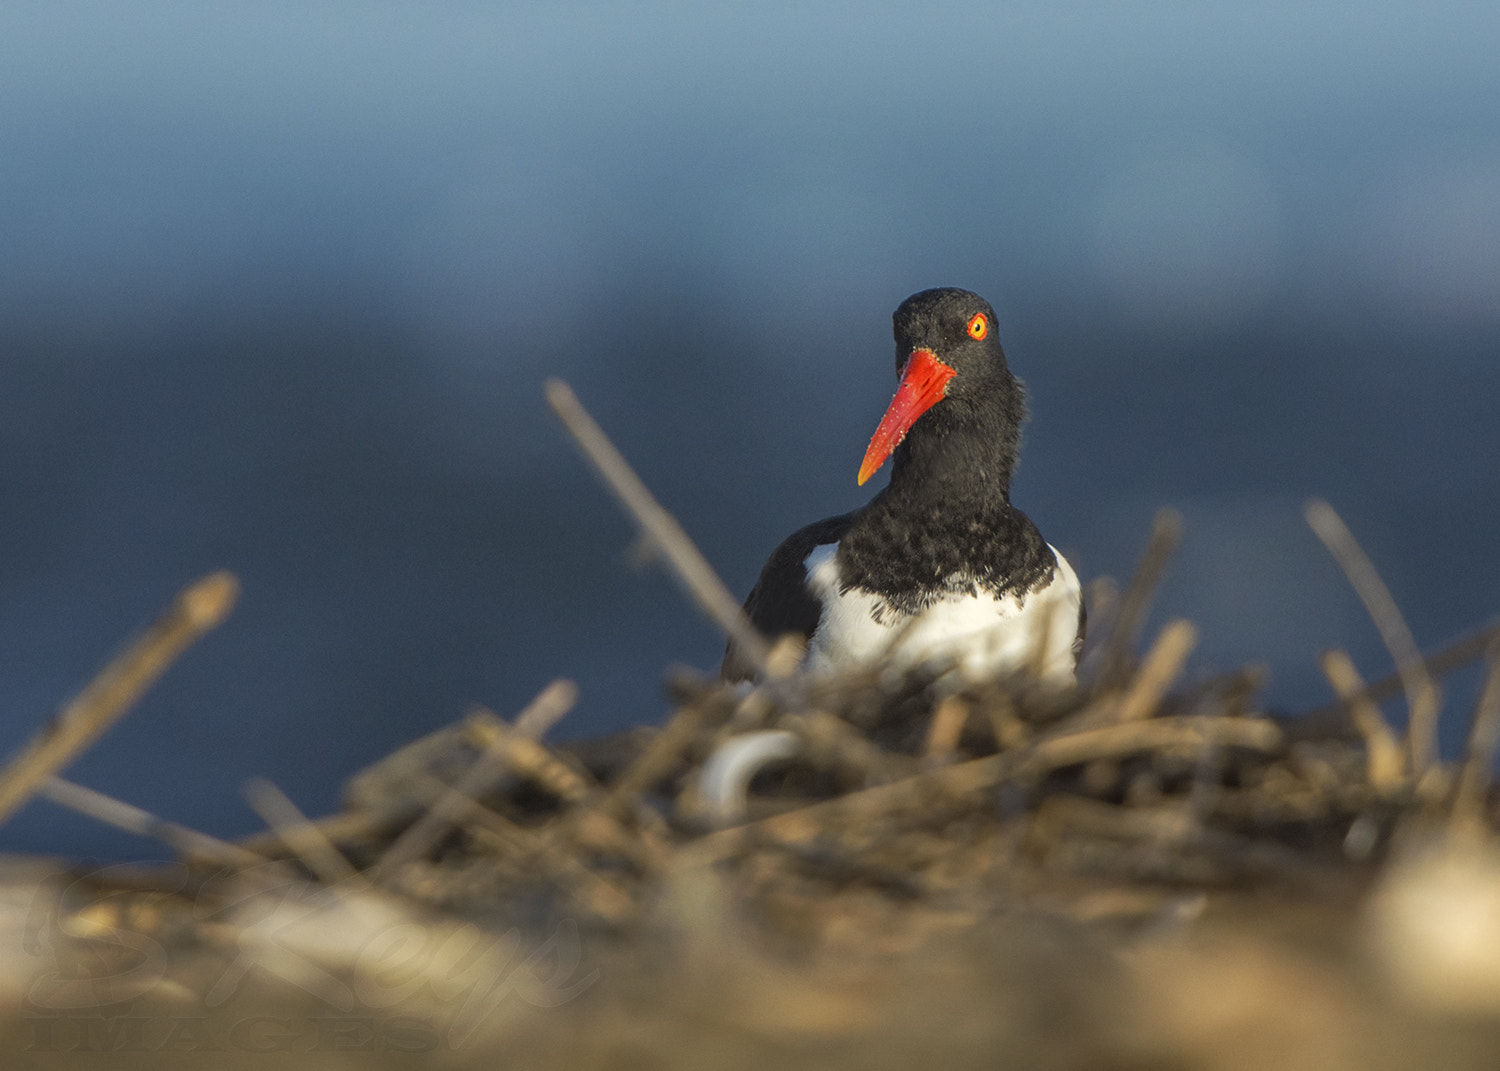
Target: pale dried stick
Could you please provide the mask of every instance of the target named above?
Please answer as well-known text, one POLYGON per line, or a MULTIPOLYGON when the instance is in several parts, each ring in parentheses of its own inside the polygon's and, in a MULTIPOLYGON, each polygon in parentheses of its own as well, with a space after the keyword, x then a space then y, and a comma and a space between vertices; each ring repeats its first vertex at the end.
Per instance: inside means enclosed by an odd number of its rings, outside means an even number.
POLYGON ((776 724, 795 733, 804 741, 808 756, 815 762, 853 773, 869 784, 891 780, 893 772, 910 760, 886 751, 845 720, 824 710, 813 708, 798 714, 783 714, 776 724))
POLYGON ((85 689, 44 725, 0 773, 0 823, 7 819, 38 791, 48 777, 64 768, 123 715, 191 643, 225 620, 238 595, 238 581, 228 572, 215 572, 184 589, 159 619, 100 671, 85 689))
MULTIPOLYGON (((417 778, 430 779, 446 787, 447 783, 431 773, 432 766, 458 759, 468 749, 481 748, 486 738, 472 720, 444 727, 412 741, 354 774, 344 783, 344 811, 310 820, 318 833, 335 845, 365 842, 409 826, 425 810, 432 797, 415 798, 410 791, 410 783, 417 778)), ((236 843, 251 850, 273 855, 286 847, 274 831, 263 831, 238 838, 236 843)), ((552 712, 531 707, 528 713, 536 715, 536 721, 524 715, 516 724, 516 731, 538 738, 551 728, 552 722, 541 719, 552 712)))
POLYGON ((598 787, 592 776, 575 768, 541 743, 521 734, 497 717, 475 717, 475 728, 485 741, 486 751, 497 755, 511 773, 529 780, 564 803, 579 804, 587 802, 598 787))
POLYGON ((591 870, 572 854, 556 847, 519 826, 512 825, 512 832, 500 831, 498 823, 507 821, 490 810, 485 818, 473 816, 466 820, 476 840, 500 854, 519 849, 542 862, 556 881, 571 887, 575 894, 589 897, 587 908, 598 916, 614 921, 623 921, 634 911, 634 899, 623 889, 591 870))
POLYGON ((548 403, 623 507, 663 553, 691 598, 723 631, 762 677, 775 677, 782 667, 771 663, 767 640, 752 626, 738 602, 675 519, 657 501, 563 380, 554 378, 544 384, 548 403))
POLYGON ((1331 649, 1323 652, 1320 661, 1322 670, 1338 696, 1347 704, 1351 720, 1364 739, 1366 751, 1367 780, 1378 793, 1387 794, 1402 783, 1404 759, 1401 746, 1375 703, 1364 693, 1364 683, 1348 654, 1340 649, 1331 649))
POLYGON ((1046 798, 1038 807, 1029 837, 1053 841, 1062 830, 1099 834, 1112 839, 1153 841, 1164 844, 1201 836, 1203 829, 1199 814, 1180 802, 1147 806, 1120 806, 1078 796, 1058 795, 1046 798))
MULTIPOLYGON (((613 918, 624 917, 633 907, 633 899, 614 883, 590 869, 574 853, 556 845, 537 831, 523 826, 473 799, 463 799, 458 804, 460 812, 457 819, 481 842, 501 855, 520 853, 529 861, 538 860, 557 878, 584 887, 593 898, 596 910, 613 918)), ((433 799, 443 796, 451 787, 436 777, 427 775, 417 778, 433 799)))
POLYGON ((246 800, 286 846, 324 883, 331 885, 349 881, 363 882, 358 872, 320 829, 307 818, 289 797, 268 779, 254 778, 245 785, 246 800))
POLYGON ((1476 706, 1453 804, 1452 820, 1459 825, 1475 825, 1482 818, 1491 781, 1496 750, 1500 743, 1500 640, 1491 645, 1487 655, 1488 666, 1484 684, 1476 706))
MULTIPOLYGON (((344 811, 308 820, 322 836, 335 845, 370 840, 394 828, 407 825, 421 808, 417 803, 403 798, 384 809, 372 809, 353 811, 344 811)), ((267 855, 275 854, 284 847, 284 843, 274 831, 264 830, 236 839, 235 844, 248 850, 267 855)))
POLYGON ((984 696, 982 707, 990 725, 997 753, 1026 745, 1031 736, 1030 726, 1018 716, 1015 699, 1009 693, 993 688, 984 696))
POLYGON ((574 767, 543 745, 516 732, 494 716, 475 722, 476 729, 488 736, 487 748, 493 750, 513 773, 527 779, 569 806, 567 810, 547 826, 545 835, 560 841, 575 837, 618 850, 644 865, 659 866, 666 850, 663 819, 649 808, 635 808, 629 816, 636 819, 634 836, 591 775, 574 767))
POLYGON ((1327 501, 1312 498, 1305 506, 1304 515, 1308 523, 1338 563, 1370 615, 1392 657, 1405 690, 1409 709, 1406 747, 1413 779, 1420 781, 1434 755, 1437 717, 1441 695, 1427 670, 1412 635, 1389 590, 1347 526, 1327 501))
MULTIPOLYGON (((1486 654, 1493 643, 1500 639, 1500 624, 1493 624, 1462 638, 1422 658, 1422 664, 1429 676, 1437 679, 1486 654)), ((1362 695, 1378 703, 1402 692, 1402 677, 1398 674, 1392 673, 1369 684, 1361 690, 1362 695)), ((1343 700, 1308 711, 1301 717, 1310 721, 1341 715, 1346 706, 1343 700)))
POLYGON ((1197 629, 1191 622, 1184 619, 1174 619, 1163 628, 1121 701, 1115 716, 1118 721, 1127 722, 1145 719, 1153 713, 1168 690, 1180 675, 1197 641, 1197 629))
POLYGON ((1119 686, 1129 674, 1132 648, 1142 626, 1153 595, 1171 555, 1180 540, 1182 528, 1182 517, 1176 510, 1162 509, 1155 515, 1148 543, 1131 582, 1121 598, 1113 622, 1099 658, 1095 690, 1119 686))
POLYGON ((174 822, 167 821, 145 810, 89 788, 55 776, 48 776, 38 788, 37 794, 58 805, 127 832, 161 841, 181 854, 236 867, 258 866, 268 862, 264 856, 174 822))
POLYGON ((1180 748, 1199 750, 1207 748, 1241 747, 1259 751, 1272 751, 1280 745, 1283 736, 1277 726, 1265 719, 1235 717, 1191 716, 1178 718, 1159 718, 1083 730, 1040 740, 1026 753, 1022 774, 1031 775, 1099 759, 1120 758, 1138 752, 1180 748))
POLYGON ((932 713, 923 747, 923 759, 930 765, 941 765, 950 761, 957 747, 970 713, 968 704, 959 696, 948 696, 939 703, 932 713))
POLYGON ((678 708, 666 724, 654 734, 644 748, 608 788, 601 806, 608 811, 617 812, 627 807, 669 773, 697 736, 703 717, 703 708, 700 702, 690 702, 678 708))
MULTIPOLYGON (((508 748, 512 741, 521 740, 540 748, 530 737, 520 735, 517 730, 509 730, 502 736, 492 736, 485 749, 458 781, 446 793, 435 800, 424 814, 401 834, 380 857, 376 870, 390 870, 425 855, 463 814, 468 802, 488 794, 501 784, 513 766, 508 748)), ((572 707, 577 697, 577 687, 572 681, 558 679, 543 689, 517 719, 517 725, 526 724, 533 728, 552 724, 572 707)))

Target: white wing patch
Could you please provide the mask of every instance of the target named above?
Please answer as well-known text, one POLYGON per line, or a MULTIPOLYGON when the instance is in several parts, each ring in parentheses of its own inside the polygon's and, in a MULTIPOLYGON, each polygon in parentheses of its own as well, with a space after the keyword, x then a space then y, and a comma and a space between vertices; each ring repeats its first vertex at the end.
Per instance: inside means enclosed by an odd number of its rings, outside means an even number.
POLYGON ((804 561, 808 587, 823 607, 820 623, 810 642, 805 667, 811 672, 839 671, 876 662, 898 670, 922 664, 951 665, 967 680, 982 680, 1032 668, 1045 683, 1062 686, 1075 683, 1074 641, 1077 635, 1081 587, 1075 572, 1051 544, 1058 570, 1047 585, 1022 597, 962 594, 939 599, 915 616, 876 612, 883 600, 879 596, 853 589, 840 596, 835 543, 817 546, 804 561))

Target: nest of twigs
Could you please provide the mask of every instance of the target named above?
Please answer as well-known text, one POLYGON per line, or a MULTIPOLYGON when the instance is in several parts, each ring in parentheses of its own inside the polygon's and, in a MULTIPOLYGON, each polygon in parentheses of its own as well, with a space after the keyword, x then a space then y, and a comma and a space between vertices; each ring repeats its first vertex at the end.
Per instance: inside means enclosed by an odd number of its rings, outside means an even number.
MULTIPOLYGON (((220 576, 195 587, 0 774, 0 813, 36 793, 176 846, 179 865, 71 874, 16 861, 0 879, 0 929, 9 945, 0 974, 0 1048, 46 1067, 108 1053, 109 1066, 280 1066, 599 1067, 881 1067, 1276 1068, 1491 1067, 1500 1048, 1500 869, 1489 775, 1500 722, 1500 653, 1494 628, 1427 659, 1417 654, 1371 570, 1331 510, 1315 503, 1308 516, 1374 610, 1401 672, 1367 686, 1340 652, 1323 657, 1338 703, 1300 719, 1270 718, 1258 708, 1256 669, 1180 684, 1195 629, 1172 621, 1136 656, 1150 593, 1177 534, 1173 518, 1160 519, 1138 574, 1119 599, 1093 589, 1094 640, 1074 691, 1043 691, 1027 677, 961 686, 942 672, 805 679, 785 651, 758 649, 765 683, 738 688, 680 669, 667 679, 674 710, 663 726, 554 746, 545 738, 574 701, 572 685, 557 681, 512 721, 481 709, 355 775, 340 813, 310 821, 267 783, 251 792, 271 830, 233 845, 158 819, 55 776, 191 639, 226 613, 234 585, 220 576), (1463 756, 1449 763, 1435 752, 1440 673, 1488 652, 1491 666, 1463 756), (1399 735, 1376 703, 1404 687, 1410 709, 1399 735)), ((673 530, 626 470, 610 482, 673 562, 673 530)), ((711 613, 717 596, 688 581, 711 613)))

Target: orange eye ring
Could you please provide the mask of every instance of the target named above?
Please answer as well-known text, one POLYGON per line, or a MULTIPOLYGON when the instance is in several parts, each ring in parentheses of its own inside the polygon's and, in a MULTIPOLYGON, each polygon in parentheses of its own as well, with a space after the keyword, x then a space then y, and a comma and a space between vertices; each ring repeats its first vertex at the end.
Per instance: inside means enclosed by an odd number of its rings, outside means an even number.
POLYGON ((967 326, 967 332, 970 337, 976 340, 983 340, 988 336, 989 325, 987 317, 982 313, 977 313, 969 320, 967 326))

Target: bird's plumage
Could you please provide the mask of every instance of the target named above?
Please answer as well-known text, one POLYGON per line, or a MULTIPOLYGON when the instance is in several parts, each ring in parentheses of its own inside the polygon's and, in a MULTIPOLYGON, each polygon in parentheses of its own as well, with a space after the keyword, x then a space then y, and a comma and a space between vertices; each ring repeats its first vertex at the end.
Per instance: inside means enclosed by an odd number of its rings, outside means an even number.
MULTIPOLYGON (((1031 667, 1058 684, 1072 680, 1083 633, 1083 604, 1077 575, 1008 497, 1025 411, 1023 387, 1010 372, 995 332, 993 309, 968 290, 941 289, 920 292, 901 304, 893 318, 900 389, 866 456, 867 471, 892 457, 891 482, 861 509, 801 528, 774 550, 744 606, 752 623, 770 639, 791 633, 808 643, 807 669, 831 672, 878 660, 897 665, 947 661, 972 679, 1031 667), (918 361, 927 362, 919 388, 909 389, 918 361)), ((748 679, 754 672, 732 644, 722 666, 726 680, 748 679)))

